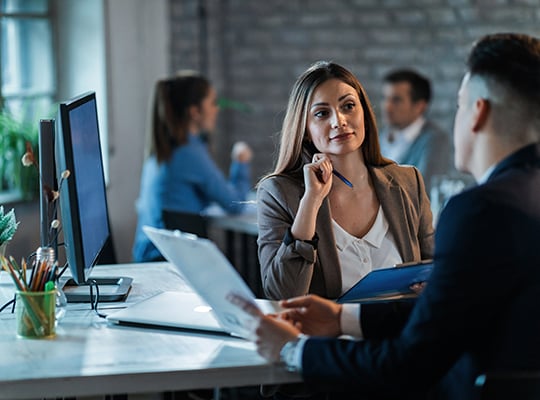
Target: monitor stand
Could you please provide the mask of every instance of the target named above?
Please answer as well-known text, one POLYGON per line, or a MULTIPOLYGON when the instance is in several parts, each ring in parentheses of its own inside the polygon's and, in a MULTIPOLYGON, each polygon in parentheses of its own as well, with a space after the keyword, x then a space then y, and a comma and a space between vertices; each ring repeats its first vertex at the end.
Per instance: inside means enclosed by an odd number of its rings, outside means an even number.
MULTIPOLYGON (((127 296, 131 288, 132 278, 128 277, 96 277, 94 278, 89 278, 99 286, 99 302, 114 302, 124 300, 127 296)), ((60 281, 60 287, 66 296, 68 303, 91 303, 90 292, 90 284, 89 282, 79 285, 71 278, 60 281)))

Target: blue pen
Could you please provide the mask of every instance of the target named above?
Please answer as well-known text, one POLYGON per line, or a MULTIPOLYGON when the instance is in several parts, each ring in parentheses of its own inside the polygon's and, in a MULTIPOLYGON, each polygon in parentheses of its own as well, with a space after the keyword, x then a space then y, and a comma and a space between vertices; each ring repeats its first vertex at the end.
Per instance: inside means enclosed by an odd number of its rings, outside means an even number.
POLYGON ((335 169, 331 172, 336 176, 343 182, 348 186, 351 188, 353 188, 353 184, 336 170, 335 169))

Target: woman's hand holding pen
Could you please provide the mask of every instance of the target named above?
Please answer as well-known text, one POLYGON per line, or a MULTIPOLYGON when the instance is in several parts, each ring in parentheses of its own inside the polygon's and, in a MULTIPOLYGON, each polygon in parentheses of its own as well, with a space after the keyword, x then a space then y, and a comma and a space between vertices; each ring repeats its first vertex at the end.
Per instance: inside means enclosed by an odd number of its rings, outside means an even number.
POLYGON ((306 189, 306 196, 314 196, 320 199, 321 202, 329 193, 332 185, 332 173, 333 167, 329 157, 322 153, 315 153, 311 163, 304 165, 304 178, 306 189))
POLYGON ((304 165, 303 172, 304 172, 305 192, 300 202, 297 214, 291 228, 291 233, 295 239, 306 240, 312 240, 315 234, 316 220, 319 209, 330 190, 332 185, 332 165, 330 159, 324 154, 318 153, 313 156, 313 162, 304 165))

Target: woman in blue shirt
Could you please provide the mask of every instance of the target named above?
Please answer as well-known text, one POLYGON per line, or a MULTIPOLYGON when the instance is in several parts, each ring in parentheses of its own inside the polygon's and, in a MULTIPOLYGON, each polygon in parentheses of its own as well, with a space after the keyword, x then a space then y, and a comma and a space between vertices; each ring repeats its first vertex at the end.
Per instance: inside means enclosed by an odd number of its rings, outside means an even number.
POLYGON ((252 153, 250 148, 243 143, 236 143, 233 149, 229 180, 226 179, 211 157, 201 133, 211 133, 215 128, 217 116, 219 110, 216 101, 216 91, 205 77, 191 73, 177 76, 156 82, 152 113, 151 140, 150 152, 143 166, 139 197, 137 201, 138 220, 133 251, 134 261, 141 262, 162 259, 161 255, 142 230, 142 226, 164 227, 161 215, 163 209, 193 213, 200 213, 212 203, 217 203, 227 212, 234 214, 242 212, 243 208, 242 202, 250 189, 249 163, 252 153))

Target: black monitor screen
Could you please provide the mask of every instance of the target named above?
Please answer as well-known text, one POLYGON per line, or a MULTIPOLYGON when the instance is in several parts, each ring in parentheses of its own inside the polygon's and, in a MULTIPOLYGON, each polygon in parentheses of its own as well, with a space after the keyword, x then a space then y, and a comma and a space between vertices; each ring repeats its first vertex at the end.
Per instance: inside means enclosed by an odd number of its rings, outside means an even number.
POLYGON ((89 274, 110 235, 105 185, 95 95, 94 93, 88 93, 70 101, 61 103, 59 109, 59 116, 60 126, 56 156, 59 176, 65 170, 69 170, 71 174, 62 184, 60 202, 67 260, 73 277, 78 284, 86 282, 89 274))

